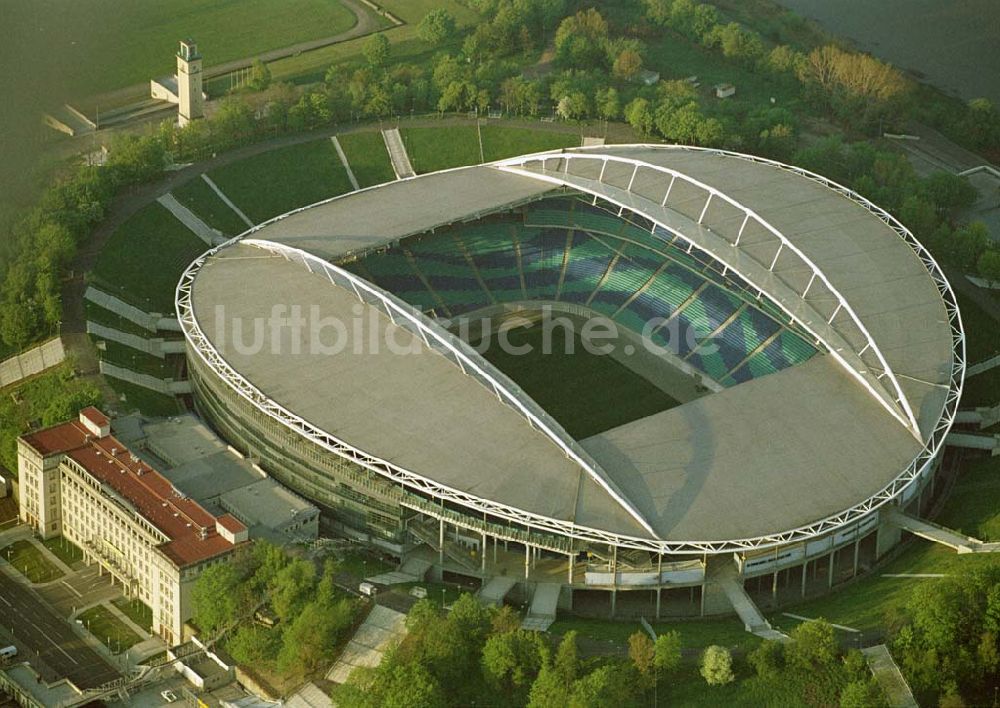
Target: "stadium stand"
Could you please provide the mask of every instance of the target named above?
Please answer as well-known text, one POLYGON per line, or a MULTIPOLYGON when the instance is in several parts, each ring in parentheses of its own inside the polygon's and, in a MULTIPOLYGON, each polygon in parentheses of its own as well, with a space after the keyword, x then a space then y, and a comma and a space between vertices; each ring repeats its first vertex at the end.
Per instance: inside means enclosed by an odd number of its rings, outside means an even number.
POLYGON ((492 216, 473 224, 461 224, 403 240, 398 246, 366 254, 343 265, 424 311, 439 316, 460 316, 494 304, 528 301, 564 302, 584 306, 636 332, 648 331, 652 342, 666 348, 723 386, 731 386, 802 363, 817 351, 800 333, 789 328, 780 312, 758 300, 757 293, 732 273, 723 273, 706 254, 680 246, 671 234, 650 232, 649 225, 631 223, 602 208, 575 198, 555 198, 527 205, 521 211, 492 216))

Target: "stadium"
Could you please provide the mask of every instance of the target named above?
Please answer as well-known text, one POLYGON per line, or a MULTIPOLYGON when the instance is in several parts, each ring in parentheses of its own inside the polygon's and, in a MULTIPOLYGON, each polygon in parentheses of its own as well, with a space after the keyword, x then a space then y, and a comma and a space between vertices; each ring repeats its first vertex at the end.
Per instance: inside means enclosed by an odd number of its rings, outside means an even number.
POLYGON ((747 155, 685 146, 615 145, 541 153, 413 177, 349 193, 275 218, 202 255, 186 270, 175 293, 197 410, 234 446, 272 476, 321 506, 326 524, 400 557, 403 569, 477 578, 495 599, 548 587, 561 607, 615 614, 696 615, 732 611, 745 591, 762 601, 805 596, 863 572, 901 540, 896 515, 926 509, 960 395, 965 367, 964 336, 954 295, 938 265, 901 223, 862 196, 806 170, 747 155), (532 343, 553 318, 572 331, 567 348, 596 320, 615 332, 608 355, 512 356, 481 345, 496 334, 532 343), (317 330, 351 339, 349 347, 315 346, 317 330), (271 323, 270 332, 247 345, 247 323, 271 323))

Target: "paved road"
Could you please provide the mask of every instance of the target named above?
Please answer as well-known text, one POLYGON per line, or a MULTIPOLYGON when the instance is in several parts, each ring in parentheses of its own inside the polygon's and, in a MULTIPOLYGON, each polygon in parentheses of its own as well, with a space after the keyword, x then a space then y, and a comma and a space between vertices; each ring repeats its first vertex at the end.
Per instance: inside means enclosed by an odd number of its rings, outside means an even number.
POLYGON ((47 682, 66 677, 80 688, 96 687, 119 677, 119 673, 80 637, 75 632, 68 622, 57 615, 29 589, 11 577, 6 568, 0 568, 0 632, 8 636, 13 632, 14 640, 24 656, 47 682))
POLYGON ((112 584, 110 576, 106 574, 102 576, 98 574, 98 566, 95 564, 84 568, 73 574, 39 588, 36 590, 51 607, 65 617, 69 617, 73 612, 101 601, 121 597, 121 589, 112 584))

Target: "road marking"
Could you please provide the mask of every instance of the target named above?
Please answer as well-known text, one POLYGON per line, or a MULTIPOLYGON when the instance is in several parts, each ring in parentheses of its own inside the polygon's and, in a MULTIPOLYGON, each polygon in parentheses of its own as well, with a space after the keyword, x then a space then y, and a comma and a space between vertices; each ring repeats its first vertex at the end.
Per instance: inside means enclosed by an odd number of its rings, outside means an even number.
POLYGON ((81 598, 84 596, 66 581, 65 580, 60 582, 68 588, 79 597, 81 598))
MULTIPOLYGON (((861 633, 861 630, 833 623, 828 623, 834 628, 853 633, 861 633)), ((807 622, 814 622, 818 620, 786 612, 782 615, 795 619, 807 622)))
POLYGON ((39 633, 47 639, 53 646, 75 664, 79 665, 79 661, 66 652, 64 649, 36 624, 35 623, 35 627, 39 632, 39 633))

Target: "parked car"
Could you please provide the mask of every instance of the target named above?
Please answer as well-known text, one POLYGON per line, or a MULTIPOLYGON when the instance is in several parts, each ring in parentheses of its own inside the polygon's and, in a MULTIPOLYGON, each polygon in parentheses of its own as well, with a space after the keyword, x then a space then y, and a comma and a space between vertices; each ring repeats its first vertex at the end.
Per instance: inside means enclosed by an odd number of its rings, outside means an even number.
POLYGON ((378 593, 378 587, 372 583, 368 582, 362 582, 359 586, 359 592, 364 595, 368 596, 373 597, 378 593))
POLYGON ((166 703, 172 703, 178 700, 177 695, 171 690, 168 689, 161 692, 160 694, 163 699, 166 703))

